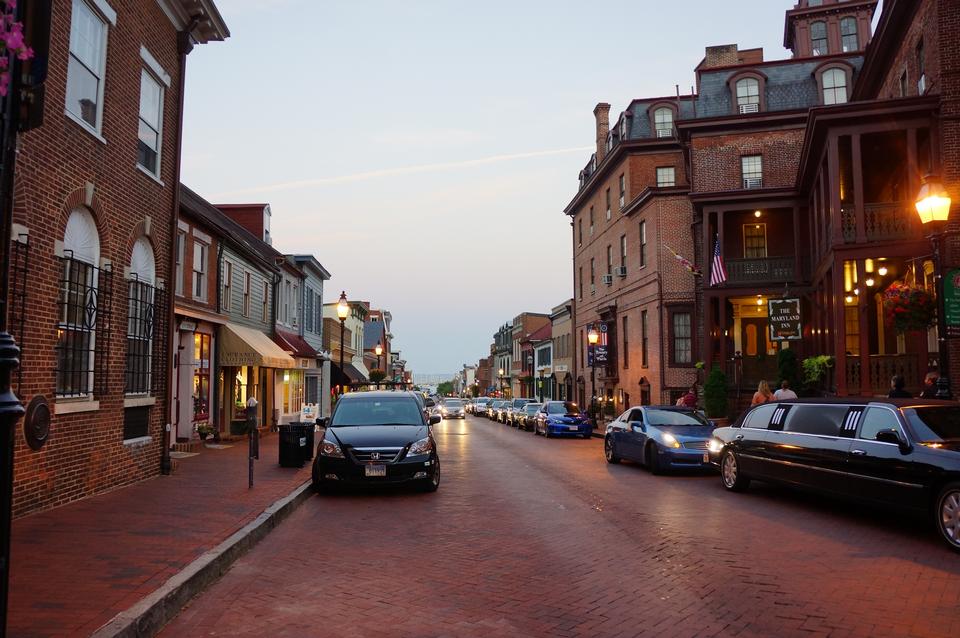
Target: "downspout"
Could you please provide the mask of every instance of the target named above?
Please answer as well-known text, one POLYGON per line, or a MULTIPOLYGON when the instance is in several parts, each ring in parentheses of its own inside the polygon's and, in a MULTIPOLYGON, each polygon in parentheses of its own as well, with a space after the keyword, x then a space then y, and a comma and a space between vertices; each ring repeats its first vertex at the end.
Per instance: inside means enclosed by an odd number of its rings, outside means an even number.
MULTIPOLYGON (((192 49, 191 34, 199 22, 199 18, 194 17, 183 31, 177 32, 177 48, 179 59, 178 90, 178 109, 176 139, 176 150, 174 158, 173 210, 171 216, 169 265, 175 276, 175 266, 177 255, 177 239, 179 231, 180 187, 185 82, 186 62, 187 56, 192 49)), ((170 455, 171 433, 171 425, 174 421, 172 412, 174 403, 170 399, 169 387, 166 398, 168 418, 164 428, 162 445, 161 474, 166 475, 171 474, 172 464, 170 455)), ((173 286, 174 293, 168 308, 168 361, 175 362, 178 356, 178 345, 175 341, 176 330, 175 325, 176 321, 175 308, 176 286, 174 281, 173 286)))
POLYGON ((576 317, 578 287, 578 283, 576 261, 576 230, 574 216, 570 214, 571 238, 572 255, 571 264, 572 270, 573 290, 571 306, 571 325, 572 341, 576 346, 576 351, 573 357, 572 366, 572 386, 574 397, 567 397, 568 402, 579 398, 577 391, 579 387, 577 374, 578 372, 577 363, 580 353, 580 344, 577 338, 578 333, 576 317))
MULTIPOLYGON (((658 299, 658 318, 660 330, 659 347, 659 359, 660 363, 659 367, 660 385, 660 402, 663 402, 665 386, 665 370, 667 359, 664 355, 664 305, 662 281, 662 262, 661 258, 662 248, 662 202, 658 197, 657 244, 657 277, 658 299)), ((668 326, 666 332, 668 339, 670 332, 668 326)))

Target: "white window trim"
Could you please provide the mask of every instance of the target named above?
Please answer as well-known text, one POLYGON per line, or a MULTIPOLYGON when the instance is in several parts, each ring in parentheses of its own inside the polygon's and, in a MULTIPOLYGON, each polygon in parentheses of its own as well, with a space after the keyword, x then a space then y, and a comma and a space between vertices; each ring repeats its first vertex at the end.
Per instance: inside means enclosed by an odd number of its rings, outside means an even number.
POLYGON ((59 415, 98 411, 101 403, 97 400, 93 400, 88 397, 81 397, 77 399, 73 399, 64 397, 57 397, 54 403, 54 414, 59 415))
POLYGON ((195 227, 192 230, 192 234, 200 241, 209 245, 213 243, 211 236, 207 234, 195 227))
MULTIPOLYGON (((139 162, 136 162, 135 167, 138 170, 147 177, 149 178, 160 186, 165 188, 165 182, 156 175, 152 173, 146 168, 142 166, 139 162)), ((160 158, 158 152, 158 170, 160 166, 160 158)))
MULTIPOLYGON (((106 28, 99 67, 101 74, 98 88, 97 125, 93 127, 80 117, 72 112, 66 104, 64 108, 66 115, 79 124, 101 142, 106 144, 106 140, 102 135, 103 114, 104 106, 104 89, 106 81, 106 71, 107 51, 109 44, 110 26, 116 26, 117 16, 116 11, 104 0, 75 0, 71 5, 71 11, 76 3, 86 3, 90 9, 101 16, 109 24, 106 28)), ((68 45, 68 56, 73 55, 69 51, 69 42, 68 45)), ((71 30, 73 17, 71 15, 71 30)))
POLYGON ((87 0, 90 5, 95 9, 114 27, 117 25, 117 12, 104 0, 87 0))
MULTIPOLYGON (((206 249, 206 262, 204 271, 197 271, 193 262, 191 272, 191 296, 194 301, 204 303, 208 303, 209 291, 208 293, 209 286, 210 266, 211 266, 210 257, 210 244, 202 241, 195 241, 194 246, 201 243, 206 249), (196 296, 196 281, 195 276, 198 272, 202 272, 204 276, 204 288, 201 296, 196 296)), ((193 257, 195 262, 196 248, 194 247, 193 257)))
POLYGON ((171 79, 170 77, 159 63, 150 53, 145 46, 141 45, 140 52, 141 59, 142 59, 148 68, 156 78, 168 88, 171 88, 171 79))
MULTIPOLYGON (((163 85, 169 86, 169 76, 164 77, 160 75, 153 70, 148 62, 148 68, 143 70, 161 85, 160 88, 157 139, 157 144, 156 173, 152 172, 137 161, 136 165, 142 172, 151 177, 162 186, 164 185, 162 181, 159 177, 162 166, 163 148, 164 112, 165 96, 166 90, 163 85)), ((150 54, 141 46, 141 57, 145 53, 150 54)), ((139 127, 140 115, 138 107, 138 125, 139 127)), ((161 69, 157 63, 157 68, 163 73, 162 67, 161 69)))

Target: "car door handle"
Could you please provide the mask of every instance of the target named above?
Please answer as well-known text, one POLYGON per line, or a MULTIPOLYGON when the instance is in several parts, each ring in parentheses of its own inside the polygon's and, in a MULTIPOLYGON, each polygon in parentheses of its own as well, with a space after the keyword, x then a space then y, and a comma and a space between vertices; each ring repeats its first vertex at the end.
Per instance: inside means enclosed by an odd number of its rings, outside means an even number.
POLYGON ((855 449, 850 451, 852 455, 860 456, 864 456, 867 454, 865 450, 855 449))
POLYGON ((744 439, 744 435, 740 434, 736 436, 735 435, 735 440, 739 440, 737 441, 744 439))

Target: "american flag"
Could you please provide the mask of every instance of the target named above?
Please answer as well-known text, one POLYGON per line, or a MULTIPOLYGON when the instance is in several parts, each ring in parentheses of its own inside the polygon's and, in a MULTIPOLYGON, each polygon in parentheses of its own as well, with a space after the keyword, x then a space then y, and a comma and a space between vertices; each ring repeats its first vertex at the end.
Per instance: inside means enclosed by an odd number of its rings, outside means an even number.
POLYGON ((718 235, 715 241, 715 246, 711 269, 710 286, 716 286, 723 283, 727 280, 727 276, 722 259, 718 235))

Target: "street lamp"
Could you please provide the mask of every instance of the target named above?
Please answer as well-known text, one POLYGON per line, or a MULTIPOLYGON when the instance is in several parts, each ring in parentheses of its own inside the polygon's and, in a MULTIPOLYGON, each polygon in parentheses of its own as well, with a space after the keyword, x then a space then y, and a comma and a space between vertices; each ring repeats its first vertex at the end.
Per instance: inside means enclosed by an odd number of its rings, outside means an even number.
POLYGON ((498 371, 498 381, 500 393, 501 398, 503 398, 503 385, 504 369, 500 368, 498 371))
MULTIPOLYGON (((340 323, 340 349, 339 366, 342 375, 346 375, 344 368, 344 338, 345 322, 349 314, 350 310, 345 291, 342 291, 340 298, 337 305, 337 313, 340 323)), ((344 394, 344 388, 341 382, 340 395, 344 394)))
POLYGON ((595 367, 596 363, 595 356, 595 347, 599 340, 599 334, 596 328, 592 323, 587 332, 587 338, 589 346, 589 358, 591 366, 591 392, 590 405, 589 409, 594 416, 596 422, 595 405, 595 367))
POLYGON ((915 203, 917 212, 924 227, 930 229, 931 233, 928 237, 932 243, 935 275, 935 291, 937 298, 937 323, 939 358, 939 373, 936 395, 936 399, 952 399, 949 380, 949 355, 947 343, 947 334, 944 296, 945 290, 942 260, 942 242, 948 233, 946 229, 952 201, 950 196, 938 178, 928 174, 924 179, 915 203))

